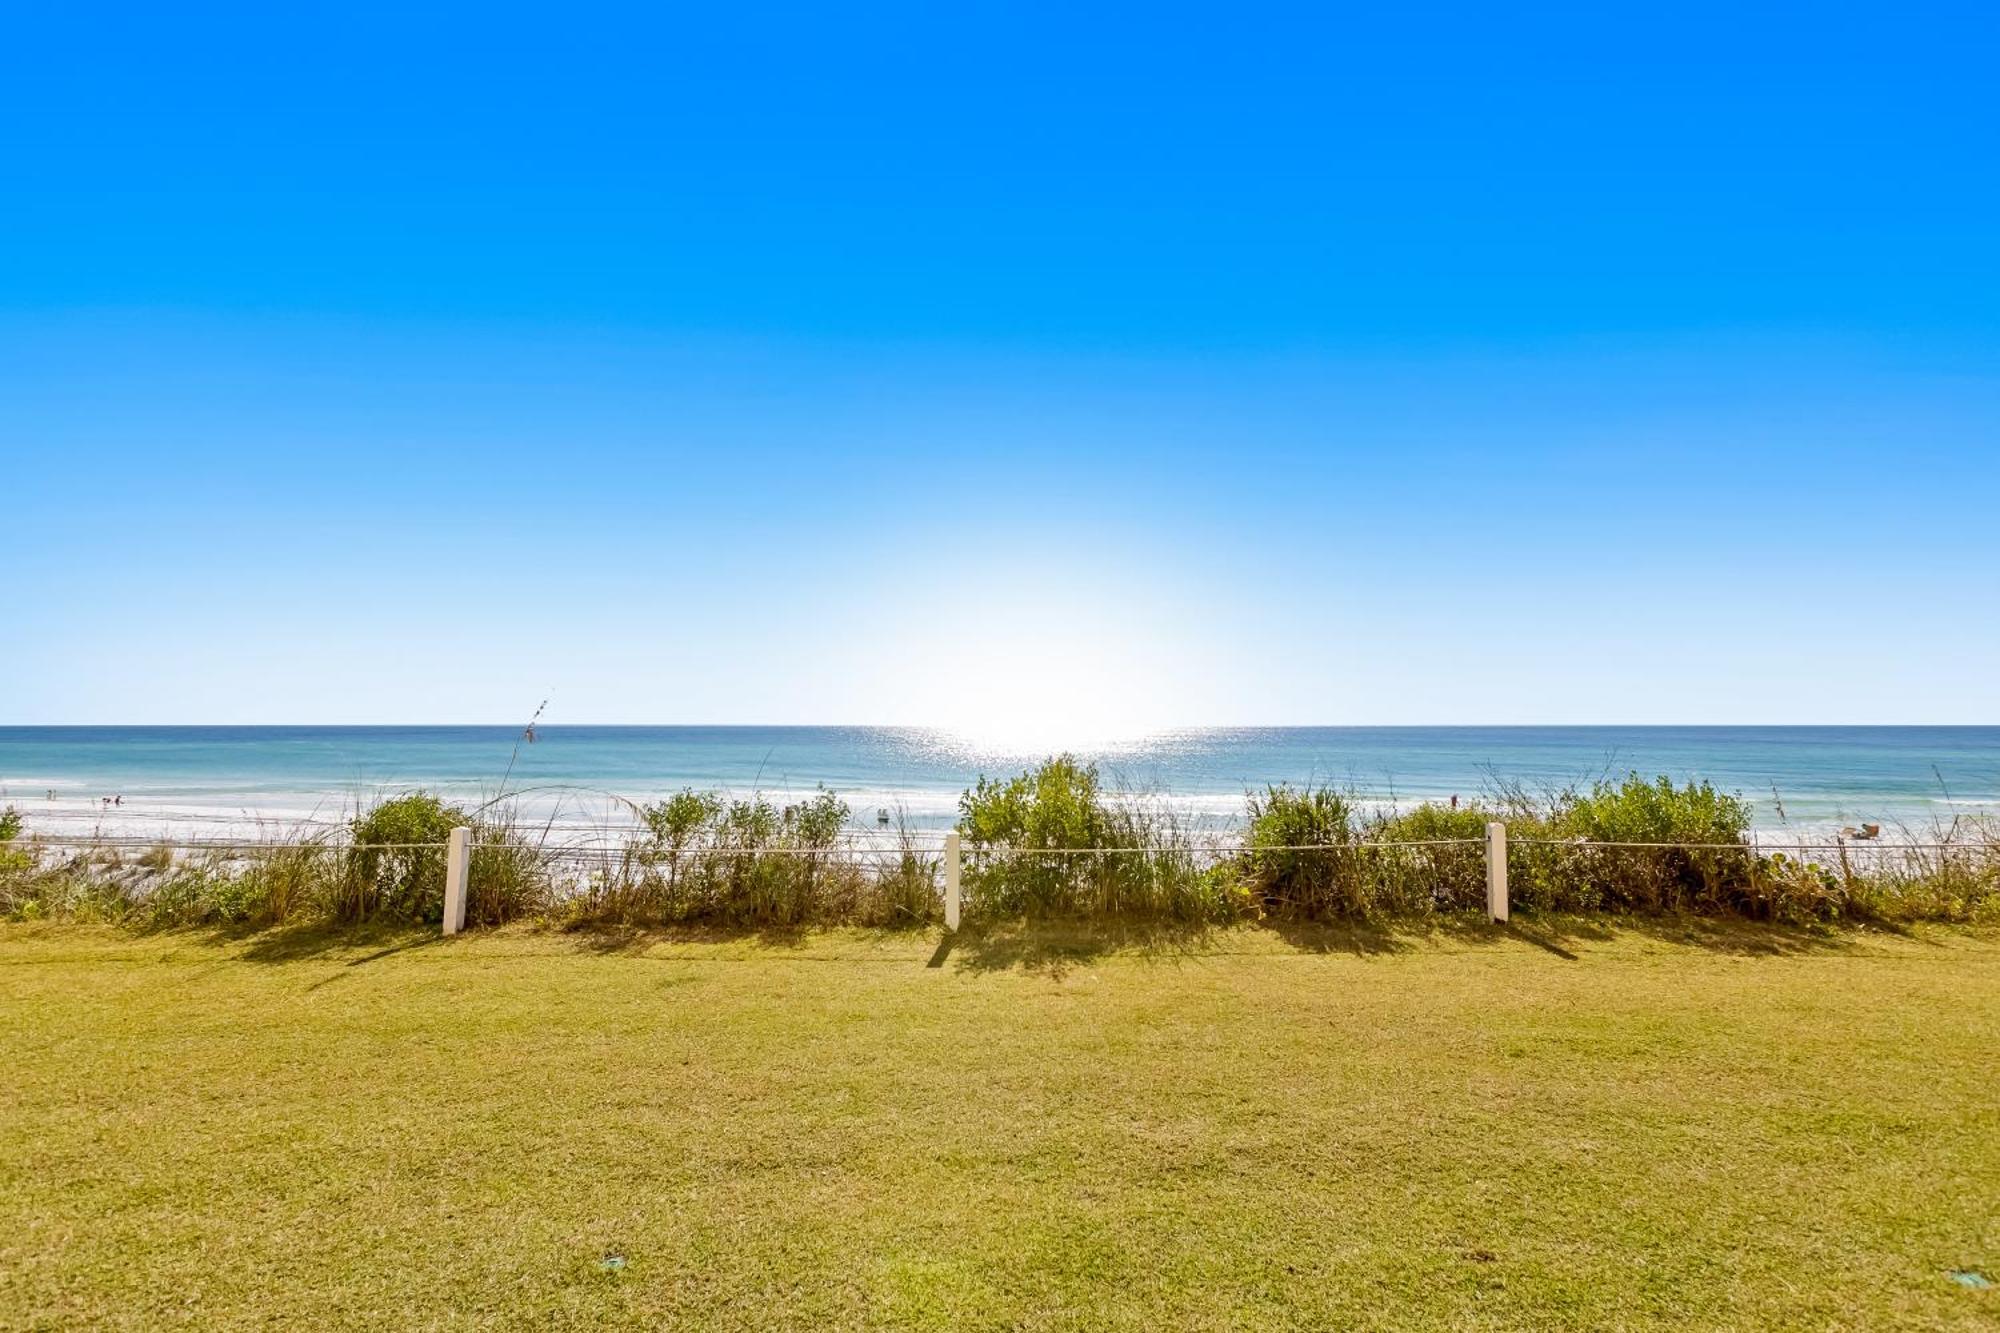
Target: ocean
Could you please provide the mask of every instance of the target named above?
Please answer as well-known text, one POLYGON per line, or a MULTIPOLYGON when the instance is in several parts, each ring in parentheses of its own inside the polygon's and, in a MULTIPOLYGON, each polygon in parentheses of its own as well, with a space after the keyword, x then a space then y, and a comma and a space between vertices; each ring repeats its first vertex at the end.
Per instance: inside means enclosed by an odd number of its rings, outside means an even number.
MULTIPOLYGON (((41 832, 243 837, 311 821, 336 821, 375 796, 422 787, 471 803, 508 791, 521 817, 598 828, 628 821, 631 805, 686 787, 762 793, 781 801, 825 787, 848 801, 858 824, 873 827, 884 814, 921 830, 949 825, 960 793, 982 775, 1012 774, 1042 756, 989 748, 942 731, 908 728, 719 726, 549 726, 528 743, 510 726, 266 727, 0 727, 0 804, 12 804, 41 832)), ((1543 791, 1625 773, 1706 779, 1749 800, 1759 829, 1810 832, 1862 821, 1922 831, 1957 817, 2000 814, 2000 727, 1313 727, 1197 729, 1168 732, 1088 752, 1112 785, 1160 795, 1206 826, 1225 831, 1241 813, 1245 792, 1269 783, 1329 782, 1383 805, 1479 794, 1504 781, 1543 791)))

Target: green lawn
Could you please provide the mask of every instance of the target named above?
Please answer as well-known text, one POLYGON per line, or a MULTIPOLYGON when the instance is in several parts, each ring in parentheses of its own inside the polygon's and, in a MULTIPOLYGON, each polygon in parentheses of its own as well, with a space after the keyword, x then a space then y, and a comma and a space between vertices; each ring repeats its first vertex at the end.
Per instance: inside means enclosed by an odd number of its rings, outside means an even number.
POLYGON ((2000 935, 1817 933, 1696 925, 1601 929, 1574 924, 1416 934, 1230 932, 1102 943, 1049 931, 971 935, 939 958, 937 937, 853 932, 697 941, 505 932, 450 940, 285 933, 239 939, 32 926, 0 927, 0 1326, 12 1328, 901 1327, 1123 1328, 1605 1326, 1995 1327, 2000 1293, 1956 1286, 1952 1269, 2000 1274, 2000 935))

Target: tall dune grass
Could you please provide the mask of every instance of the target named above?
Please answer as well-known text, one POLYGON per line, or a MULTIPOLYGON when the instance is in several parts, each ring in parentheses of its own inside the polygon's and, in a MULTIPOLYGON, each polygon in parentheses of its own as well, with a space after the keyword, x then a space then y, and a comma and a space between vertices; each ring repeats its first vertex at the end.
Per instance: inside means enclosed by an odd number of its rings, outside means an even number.
POLYGON ((55 918, 119 922, 150 927, 194 925, 270 926, 307 921, 434 924, 442 920, 446 838, 453 827, 472 821, 476 843, 468 874, 468 922, 494 926, 545 910, 553 900, 554 882, 541 850, 506 824, 473 822, 465 812, 421 791, 378 800, 336 831, 312 824, 276 829, 257 841, 218 847, 177 848, 164 844, 138 850, 111 843, 82 847, 16 836, 0 841, 0 916, 15 919, 55 918))
MULTIPOLYGON (((1273 786, 1247 796, 1241 829, 1212 840, 1160 796, 1109 785, 1095 767, 1061 755, 1013 776, 981 779, 960 801, 965 912, 990 918, 1122 918, 1190 922, 1424 917, 1481 911, 1485 900, 1484 830, 1489 819, 1508 824, 1510 897, 1516 912, 1709 914, 1788 922, 1929 920, 2000 923, 2000 826, 1969 820, 1879 843, 1843 840, 1816 849, 1758 846, 1743 801, 1708 785, 1637 777, 1537 795, 1503 785, 1476 802, 1373 809, 1331 786, 1273 786)), ((340 826, 301 825, 245 846, 185 849, 44 842, 0 812, 0 918, 116 921, 139 926, 269 926, 306 921, 436 924, 442 916, 446 840, 452 827, 472 827, 467 924, 489 927, 530 918, 571 925, 793 927, 816 923, 923 926, 940 919, 941 852, 900 822, 890 836, 855 831, 846 805, 830 791, 788 804, 690 790, 636 809, 637 830, 572 847, 517 821, 505 799, 469 811, 421 790, 377 799, 340 826)))
POLYGON ((559 916, 572 924, 662 925, 687 923, 763 927, 846 921, 870 924, 919 924, 937 917, 938 854, 920 849, 905 827, 896 844, 858 846, 846 834, 850 808, 832 793, 821 790, 809 799, 779 806, 761 795, 731 800, 717 793, 689 790, 638 809, 641 831, 613 849, 594 847, 554 853, 555 860, 569 866, 577 890, 560 905, 559 916))

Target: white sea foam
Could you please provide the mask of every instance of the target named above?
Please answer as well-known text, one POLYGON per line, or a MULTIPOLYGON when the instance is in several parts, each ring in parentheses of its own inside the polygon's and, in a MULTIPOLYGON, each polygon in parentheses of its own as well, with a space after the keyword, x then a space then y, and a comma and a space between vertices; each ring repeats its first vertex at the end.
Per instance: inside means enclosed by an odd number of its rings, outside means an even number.
MULTIPOLYGON (((197 842, 264 842, 337 835, 347 827, 354 806, 346 798, 310 793, 284 793, 256 806, 221 799, 160 801, 107 806, 96 800, 15 801, 30 834, 59 839, 104 838, 197 842)), ((596 792, 539 791, 508 798, 510 822, 553 845, 589 846, 614 843, 642 825, 636 807, 672 794, 670 790, 617 798, 596 792)), ((868 787, 834 793, 850 807, 850 831, 864 843, 908 834, 923 844, 935 843, 959 816, 958 797, 952 793, 911 788, 868 787)), ((1182 836, 1226 840, 1242 832, 1244 798, 1230 793, 1199 793, 1190 795, 1144 794, 1134 798, 1172 815, 1182 836)), ((1757 844, 1770 849, 1831 842, 1856 820, 1839 817, 1795 820, 1781 825, 1760 824, 1752 835, 1757 844)), ((718 789, 725 799, 762 798, 780 807, 813 797, 817 789, 718 789)), ((1929 826, 1885 825, 1878 845, 1928 842, 1937 834, 1929 826)), ((1989 803, 1953 802, 1961 826, 1987 819, 2000 820, 2000 808, 1989 803)), ((1417 803, 1414 799, 1357 799, 1362 814, 1392 813, 1417 803)), ((445 799, 475 804, 482 795, 442 788, 445 799)))
MULTIPOLYGON (((516 756, 505 806, 515 820, 566 837, 608 836, 635 826, 635 807, 692 786, 742 800, 756 793, 780 806, 812 798, 818 777, 850 807, 855 828, 877 836, 879 815, 929 837, 955 823, 961 794, 981 772, 1004 777, 1035 760, 969 755, 929 734, 850 728, 565 730, 515 754, 517 733, 504 728, 473 736, 419 729, 337 729, 271 732, 188 729, 170 736, 0 728, 0 763, 17 775, 0 781, 0 804, 18 807, 35 830, 128 837, 265 838, 314 829, 337 830, 358 810, 383 797, 423 787, 471 810, 490 800, 516 756)), ((1536 792, 1637 769, 1685 777, 1698 772, 1749 798, 1758 835, 1772 843, 1826 838, 1846 825, 1881 824, 1885 835, 1921 837, 1956 818, 2000 818, 2000 731, 1972 728, 1918 734, 1830 729, 1788 747, 1766 733, 1495 730, 1445 728, 1413 731, 1285 730, 1177 733, 1122 752, 1097 755, 1106 788, 1170 811, 1187 832, 1222 837, 1241 825, 1245 794, 1269 781, 1333 782, 1366 812, 1482 794, 1497 773, 1518 775, 1536 792), (1786 795, 1783 809, 1767 795, 1774 786, 1786 795)))

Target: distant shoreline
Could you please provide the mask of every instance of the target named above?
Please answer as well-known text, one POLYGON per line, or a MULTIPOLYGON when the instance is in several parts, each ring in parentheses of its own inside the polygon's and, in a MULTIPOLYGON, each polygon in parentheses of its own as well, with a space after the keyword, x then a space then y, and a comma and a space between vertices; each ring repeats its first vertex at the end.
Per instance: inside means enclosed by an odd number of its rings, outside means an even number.
MULTIPOLYGON (((799 799, 823 786, 847 800, 859 825, 873 827, 882 811, 918 830, 941 830, 955 819, 959 795, 980 776, 1015 772, 1046 755, 1040 750, 974 742, 942 730, 864 727, 550 726, 526 744, 518 726, 0 727, 0 803, 17 806, 33 828, 114 834, 257 836, 261 830, 315 820, 335 825, 375 796, 422 787, 475 803, 508 784, 524 817, 590 826, 627 826, 633 805, 691 787, 799 799)), ((1270 783, 1333 784, 1372 808, 1475 797, 1501 779, 1548 791, 1626 772, 1703 779, 1746 798, 1759 834, 1806 836, 1860 821, 1919 827, 1961 816, 2000 813, 2000 727, 1363 727, 1235 728, 1172 732, 1086 752, 1112 783, 1155 794, 1199 824, 1225 831, 1240 817, 1244 793, 1270 783)))

